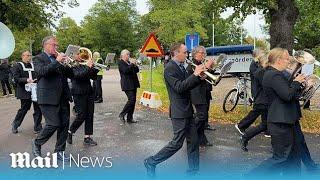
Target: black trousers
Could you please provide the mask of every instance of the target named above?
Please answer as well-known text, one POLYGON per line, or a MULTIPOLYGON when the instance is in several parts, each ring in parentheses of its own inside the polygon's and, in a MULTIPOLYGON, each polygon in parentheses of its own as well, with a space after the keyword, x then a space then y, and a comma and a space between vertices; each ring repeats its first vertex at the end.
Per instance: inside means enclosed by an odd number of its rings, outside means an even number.
MULTIPOLYGON (((207 91, 206 94, 207 94, 206 98, 207 106, 207 112, 209 112, 210 108, 210 103, 212 98, 211 95, 211 91, 207 91)), ((205 120, 205 127, 207 127, 209 122, 208 121, 209 117, 209 113, 207 117, 205 120)))
POLYGON ((77 110, 77 115, 70 127, 70 131, 73 133, 75 133, 80 126, 85 122, 84 131, 86 136, 87 135, 92 135, 93 133, 93 126, 94 106, 94 95, 92 94, 83 94, 75 95, 76 94, 73 95, 75 107, 77 110))
POLYGON ((269 122, 267 126, 269 131, 271 135, 271 142, 273 150, 273 157, 262 162, 257 168, 252 171, 255 173, 260 173, 273 175, 277 175, 281 174, 286 175, 299 175, 301 172, 301 157, 299 151, 299 145, 297 131, 297 126, 299 122, 293 125, 289 124, 279 123, 271 123, 269 122))
POLYGON ((95 92, 95 99, 93 100, 103 100, 102 89, 102 77, 104 76, 98 75, 96 80, 93 81, 93 88, 95 92))
POLYGON ((35 140, 35 144, 40 146, 46 143, 54 133, 56 130, 57 132, 57 141, 56 143, 54 152, 63 151, 65 150, 66 145, 66 141, 68 133, 69 124, 70 118, 70 106, 68 101, 66 100, 62 100, 59 105, 39 105, 40 108, 43 115, 45 119, 46 124, 42 130, 38 135, 35 140))
POLYGON ((205 123, 208 118, 208 106, 204 104, 199 104, 201 105, 195 105, 196 110, 195 119, 195 124, 196 122, 198 137, 200 146, 201 145, 206 145, 204 144, 208 143, 207 137, 205 135, 205 123))
POLYGON ((21 124, 23 121, 25 116, 30 109, 31 108, 31 104, 33 103, 33 107, 34 111, 33 115, 34 123, 34 131, 40 131, 42 128, 41 122, 42 120, 42 114, 40 109, 37 103, 32 101, 31 99, 21 99, 20 98, 21 106, 17 113, 13 122, 12 121, 12 126, 15 126, 13 127, 18 128, 21 124))
POLYGON ((300 123, 299 123, 295 126, 296 128, 297 136, 299 143, 300 146, 299 147, 301 158, 302 161, 306 167, 307 168, 314 168, 312 167, 316 164, 315 163, 311 157, 310 152, 308 148, 305 140, 304 135, 301 129, 300 123))
POLYGON ((265 107, 262 105, 258 105, 254 104, 253 107, 253 109, 249 112, 247 116, 242 119, 238 124, 238 127, 243 130, 246 130, 249 126, 253 124, 257 118, 265 112, 265 107))
POLYGON ((262 132, 268 131, 267 130, 267 114, 268 112, 267 107, 261 106, 257 106, 254 108, 258 109, 259 112, 261 112, 261 122, 258 126, 254 127, 248 129, 243 136, 244 140, 247 141, 248 141, 254 137, 262 132))
POLYGON ((9 94, 12 94, 12 92, 10 84, 8 79, 4 79, 6 80, 1 80, 1 84, 3 93, 3 95, 7 95, 7 93, 6 89, 8 89, 9 94))
POLYGON ((124 107, 120 114, 120 116, 124 116, 127 115, 127 120, 129 121, 133 119, 133 115, 135 107, 136 99, 136 97, 137 89, 133 90, 125 91, 126 95, 128 99, 127 102, 124 107))
POLYGON ((178 119, 172 118, 173 131, 174 135, 173 139, 155 155, 148 158, 148 162, 153 165, 156 165, 166 160, 176 153, 183 145, 185 139, 187 139, 187 152, 189 168, 189 171, 198 171, 199 169, 199 146, 197 133, 197 129, 193 118, 182 119, 178 119))

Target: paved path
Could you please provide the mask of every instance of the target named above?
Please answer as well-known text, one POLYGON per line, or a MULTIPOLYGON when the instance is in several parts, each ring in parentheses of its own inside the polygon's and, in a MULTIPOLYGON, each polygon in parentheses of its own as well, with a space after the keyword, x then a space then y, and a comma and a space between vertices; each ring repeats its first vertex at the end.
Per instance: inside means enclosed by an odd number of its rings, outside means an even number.
MULTIPOLYGON (((98 142, 98 146, 94 147, 87 147, 83 146, 83 127, 80 128, 74 137, 74 144, 67 146, 67 152, 84 156, 112 157, 113 166, 112 169, 121 170, 128 166, 136 172, 144 173, 143 159, 150 155, 154 154, 168 142, 172 136, 171 123, 168 119, 168 115, 149 109, 138 106, 134 118, 140 121, 136 124, 122 124, 118 119, 118 115, 126 101, 126 95, 120 90, 119 79, 119 75, 117 70, 110 70, 105 75, 103 82, 104 103, 96 104, 95 110, 94 129, 94 139, 98 142)), ((206 131, 208 139, 214 143, 214 146, 201 150, 201 172, 208 173, 215 169, 222 172, 226 172, 230 171, 240 173, 245 173, 267 158, 271 156, 270 149, 270 140, 260 135, 249 142, 249 152, 243 152, 239 147, 238 141, 239 137, 233 125, 227 124, 213 124, 218 129, 215 131, 206 131)), ((11 162, 8 155, 12 152, 27 152, 31 153, 31 141, 35 136, 33 133, 32 111, 28 113, 21 127, 18 134, 12 134, 10 124, 15 115, 19 105, 19 101, 12 97, 0 99, 0 164, 9 167, 11 162)), ((171 171, 184 173, 187 167, 186 145, 175 155, 167 161, 157 167, 157 173, 171 171)), ((319 134, 306 134, 306 138, 313 157, 316 161, 320 162, 320 139, 319 134)), ((55 141, 55 135, 42 149, 43 152, 52 152, 55 141)))

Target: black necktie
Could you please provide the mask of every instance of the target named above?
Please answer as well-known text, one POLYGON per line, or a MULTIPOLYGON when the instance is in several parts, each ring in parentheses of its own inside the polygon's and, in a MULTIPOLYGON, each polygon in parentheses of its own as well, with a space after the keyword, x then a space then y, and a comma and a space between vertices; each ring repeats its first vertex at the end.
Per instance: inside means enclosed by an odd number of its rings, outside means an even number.
POLYGON ((185 68, 184 69, 184 64, 182 62, 179 66, 184 75, 185 78, 187 76, 187 72, 185 68))

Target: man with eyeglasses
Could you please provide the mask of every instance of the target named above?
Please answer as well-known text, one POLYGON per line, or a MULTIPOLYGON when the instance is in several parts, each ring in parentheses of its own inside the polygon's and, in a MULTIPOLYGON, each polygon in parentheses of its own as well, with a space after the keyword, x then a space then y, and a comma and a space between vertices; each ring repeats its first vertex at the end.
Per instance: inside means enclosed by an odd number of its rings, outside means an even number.
POLYGON ((66 145, 66 141, 68 133, 70 114, 70 108, 69 104, 72 100, 71 93, 68 85, 67 78, 72 78, 72 69, 62 64, 66 57, 63 53, 57 53, 58 42, 54 36, 49 36, 44 38, 42 42, 43 52, 36 56, 34 58, 35 71, 38 77, 37 90, 37 100, 44 117, 46 123, 43 129, 32 143, 32 147, 34 156, 41 156, 41 146, 47 142, 53 134, 57 131, 57 140, 54 152, 57 152, 58 160, 69 159, 64 153, 66 145))
MULTIPOLYGON (((195 120, 198 131, 199 141, 200 147, 205 147, 214 145, 210 142, 209 142, 205 134, 205 130, 208 125, 211 127, 208 123, 208 114, 210 103, 210 101, 212 98, 211 94, 212 86, 211 84, 203 80, 200 84, 191 90, 191 101, 194 106, 196 111, 195 116, 195 120)), ((192 51, 192 59, 193 63, 197 65, 201 65, 203 62, 206 55, 206 51, 205 47, 201 46, 196 46, 192 51)), ((189 66, 188 66, 187 70, 191 72, 189 73, 193 73, 193 67, 189 66)))
POLYGON ((198 173, 199 169, 199 145, 196 125, 193 116, 193 110, 189 91, 201 83, 200 73, 201 75, 206 68, 202 65, 196 66, 192 75, 185 68, 189 65, 185 63, 187 55, 187 49, 185 45, 181 43, 177 43, 172 46, 170 50, 173 56, 172 60, 169 61, 164 70, 164 77, 170 101, 170 113, 169 115, 171 119, 173 128, 173 139, 155 155, 151 156, 144 160, 144 164, 147 170, 147 174, 150 176, 155 176, 155 171, 156 165, 166 160, 176 153, 183 145, 185 139, 187 139, 187 152, 189 168, 188 167, 187 173, 191 175, 198 173))
POLYGON ((23 52, 21 57, 23 61, 16 63, 12 70, 14 79, 16 86, 16 88, 15 95, 17 99, 20 99, 21 105, 21 106, 17 113, 13 122, 12 123, 12 133, 16 134, 17 132, 18 134, 18 128, 21 124, 25 116, 30 109, 31 108, 31 104, 33 104, 34 114, 33 112, 34 126, 34 133, 37 134, 41 131, 42 127, 41 122, 42 118, 42 114, 37 102, 33 102, 31 96, 31 92, 27 91, 25 86, 29 84, 30 83, 35 83, 37 79, 36 74, 34 71, 34 66, 32 62, 31 61, 31 53, 27 50, 23 52))

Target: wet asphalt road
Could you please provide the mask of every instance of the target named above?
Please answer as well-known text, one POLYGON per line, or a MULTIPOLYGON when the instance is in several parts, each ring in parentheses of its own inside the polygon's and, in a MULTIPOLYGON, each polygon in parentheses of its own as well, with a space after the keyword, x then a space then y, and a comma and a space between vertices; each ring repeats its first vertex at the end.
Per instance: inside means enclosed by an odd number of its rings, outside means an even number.
MULTIPOLYGON (((136 172, 144 173, 143 159, 154 154, 167 144, 172 136, 172 127, 168 115, 157 111, 139 106, 136 109, 134 118, 140 122, 136 124, 123 124, 118 120, 118 115, 126 101, 126 95, 120 90, 119 75, 117 70, 111 70, 106 72, 103 81, 103 88, 104 102, 95 106, 94 127, 94 133, 93 137, 99 145, 95 147, 87 147, 83 145, 83 127, 79 128, 74 137, 74 145, 67 145, 66 152, 75 155, 85 156, 112 157, 113 166, 110 170, 121 170, 128 166, 136 172)), ((222 172, 226 171, 245 173, 249 171, 262 161, 271 156, 270 139, 264 137, 260 135, 250 141, 248 147, 250 152, 244 152, 240 149, 239 142, 239 135, 232 124, 218 124, 216 123, 212 125, 218 130, 214 131, 206 131, 207 138, 215 145, 202 150, 201 148, 200 153, 201 172, 211 172, 214 168, 222 172)), ((29 111, 17 134, 11 134, 11 123, 20 104, 14 97, 0 98, 0 164, 9 167, 11 162, 8 155, 12 152, 27 152, 31 153, 31 140, 35 137, 33 130, 32 114, 33 110, 29 111)), ((184 145, 182 149, 168 160, 157 166, 157 172, 166 171, 176 171, 184 173, 187 168, 186 145, 184 145)), ((306 134, 307 143, 314 160, 320 162, 320 134, 306 134)), ((55 134, 42 148, 42 152, 52 152, 54 148, 55 134)), ((75 118, 71 115, 71 121, 75 118)))

